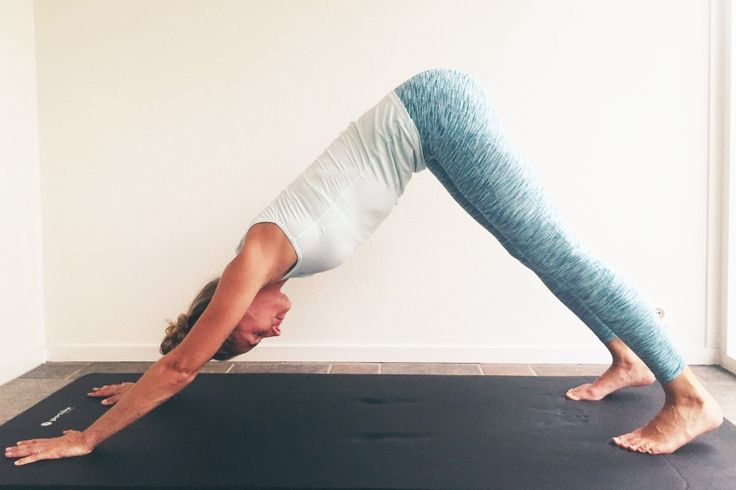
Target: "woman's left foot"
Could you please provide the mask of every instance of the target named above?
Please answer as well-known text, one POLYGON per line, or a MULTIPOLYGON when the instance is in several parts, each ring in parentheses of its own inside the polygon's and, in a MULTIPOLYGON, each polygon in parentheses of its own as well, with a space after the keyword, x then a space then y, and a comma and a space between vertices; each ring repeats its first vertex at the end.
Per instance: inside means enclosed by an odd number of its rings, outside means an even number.
POLYGON ((611 442, 617 446, 632 451, 651 454, 670 454, 696 437, 713 430, 720 426, 723 420, 723 415, 721 407, 711 395, 704 390, 696 396, 684 397, 666 401, 661 411, 647 424, 629 433, 612 438, 611 442))
POLYGON ((652 384, 655 380, 655 376, 642 361, 637 358, 635 360, 619 361, 614 361, 610 367, 597 379, 592 383, 586 383, 568 390, 565 395, 567 399, 579 401, 584 400, 597 401, 602 399, 611 393, 625 387, 636 386, 642 386, 652 384))

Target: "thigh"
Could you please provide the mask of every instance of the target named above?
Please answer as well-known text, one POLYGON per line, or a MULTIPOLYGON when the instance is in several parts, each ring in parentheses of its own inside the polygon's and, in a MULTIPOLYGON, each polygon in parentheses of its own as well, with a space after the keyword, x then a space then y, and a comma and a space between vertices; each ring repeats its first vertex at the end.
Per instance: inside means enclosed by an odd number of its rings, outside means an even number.
POLYGON ((525 266, 529 267, 529 263, 525 256, 484 216, 472 202, 468 200, 462 192, 455 185, 444 170, 442 166, 436 165, 432 165, 430 171, 438 180, 448 192, 453 199, 479 224, 494 236, 508 252, 513 257, 519 261, 525 266))
POLYGON ((435 69, 419 73, 394 89, 406 107, 419 132, 427 168, 453 185, 493 229, 510 242, 515 253, 525 256, 536 273, 558 271, 577 249, 579 244, 567 228, 543 187, 535 171, 521 155, 505 131, 487 90, 470 75, 455 70, 435 69))

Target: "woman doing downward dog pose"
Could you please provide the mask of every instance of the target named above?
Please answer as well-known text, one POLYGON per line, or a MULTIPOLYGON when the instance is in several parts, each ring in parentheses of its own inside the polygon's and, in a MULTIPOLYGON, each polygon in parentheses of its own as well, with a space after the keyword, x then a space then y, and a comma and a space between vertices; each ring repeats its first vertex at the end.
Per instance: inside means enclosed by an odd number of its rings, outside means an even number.
POLYGON ((699 435, 717 428, 722 422, 721 408, 694 376, 661 327, 658 318, 640 293, 621 275, 590 253, 571 233, 554 208, 533 171, 507 137, 486 90, 470 75, 453 69, 428 69, 406 80, 346 128, 331 145, 253 220, 221 277, 207 284, 194 300, 189 311, 168 328, 160 350, 165 355, 136 382, 102 387, 89 394, 116 405, 84 431, 66 431, 60 438, 25 441, 5 452, 10 457, 23 457, 22 464, 42 459, 88 454, 102 441, 176 394, 194 379, 199 369, 210 359, 224 360, 249 351, 264 338, 280 335, 280 324, 292 304, 280 289, 289 278, 307 276, 337 267, 353 254, 354 248, 366 241, 395 205, 414 173, 429 168, 454 199, 482 226, 495 236, 512 256, 535 273, 554 295, 580 318, 606 346, 613 358, 612 366, 594 382, 570 389, 565 395, 572 400, 599 400, 619 388, 660 382, 667 396, 662 410, 644 426, 610 440, 619 447, 643 453, 671 453, 699 435))

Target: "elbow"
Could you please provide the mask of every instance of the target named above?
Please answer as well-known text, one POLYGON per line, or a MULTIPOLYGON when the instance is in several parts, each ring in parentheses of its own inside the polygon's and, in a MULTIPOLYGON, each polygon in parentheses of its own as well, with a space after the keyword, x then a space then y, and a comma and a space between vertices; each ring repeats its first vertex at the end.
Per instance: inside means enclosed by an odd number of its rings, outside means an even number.
POLYGON ((164 357, 162 365, 163 369, 162 375, 167 380, 169 384, 177 387, 181 386, 185 386, 192 382, 196 377, 198 370, 186 367, 171 361, 171 360, 164 357))
POLYGON ((185 386, 191 383, 195 379, 197 375, 197 371, 174 370, 170 377, 171 383, 176 386, 185 386))

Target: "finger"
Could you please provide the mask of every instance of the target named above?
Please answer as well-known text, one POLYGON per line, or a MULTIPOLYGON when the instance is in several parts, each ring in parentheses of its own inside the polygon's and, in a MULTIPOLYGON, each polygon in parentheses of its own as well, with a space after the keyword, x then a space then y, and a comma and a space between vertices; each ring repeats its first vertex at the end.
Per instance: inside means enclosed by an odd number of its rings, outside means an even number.
POLYGON ((107 396, 114 391, 117 386, 113 385, 106 385, 104 386, 99 388, 95 388, 94 391, 88 393, 89 396, 98 397, 103 396, 107 396))
POLYGON ((98 394, 104 387, 94 387, 89 393, 88 391, 88 395, 92 395, 93 396, 98 394))
POLYGON ((117 403, 122 396, 122 394, 118 395, 116 395, 105 400, 107 403, 108 404, 113 404, 117 403))
POLYGON ((108 390, 120 387, 124 383, 118 383, 120 384, 116 384, 104 385, 100 387, 93 388, 93 390, 97 391, 102 390, 108 390))
POLYGON ((16 445, 21 446, 19 445, 30 444, 36 444, 40 442, 42 442, 46 439, 33 439, 31 440, 25 440, 17 442, 16 445))
POLYGON ((112 396, 103 400, 102 401, 101 403, 105 405, 111 405, 117 403, 117 402, 121 396, 122 395, 114 395, 116 396, 112 396))
POLYGON ((17 446, 14 448, 6 449, 6 456, 18 458, 41 453, 45 450, 45 446, 37 445, 25 445, 21 446, 17 446))
POLYGON ((5 449, 5 456, 9 458, 21 457, 21 456, 25 455, 23 451, 26 449, 23 447, 15 446, 13 447, 9 447, 5 449))
POLYGON ((38 453, 40 454, 35 454, 18 460, 13 463, 17 466, 19 466, 35 462, 40 460, 47 459, 49 458, 45 457, 45 453, 38 453))

